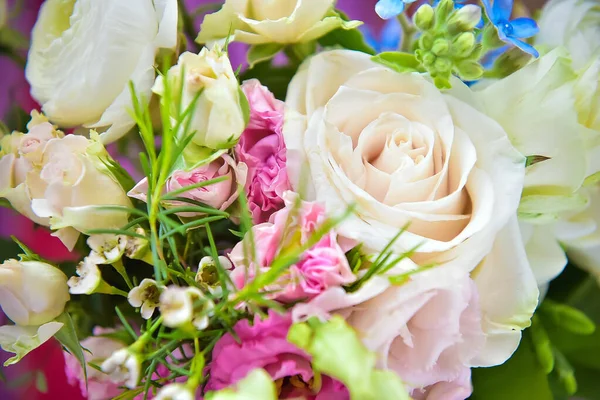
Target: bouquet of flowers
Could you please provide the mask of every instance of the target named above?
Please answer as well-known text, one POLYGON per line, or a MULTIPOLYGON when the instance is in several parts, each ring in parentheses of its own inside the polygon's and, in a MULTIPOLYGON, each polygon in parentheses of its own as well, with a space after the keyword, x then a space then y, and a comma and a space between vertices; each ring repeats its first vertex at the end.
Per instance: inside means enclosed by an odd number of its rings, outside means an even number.
MULTIPOLYGON (((77 262, 56 263, 41 254, 11 227, 21 253, 0 265, 0 307, 11 321, 0 328, 0 346, 13 355, 4 365, 14 364, 53 337, 63 345, 67 380, 89 399, 190 399, 223 400, 327 399, 378 400, 544 399, 600 396, 600 338, 594 324, 600 321, 600 185, 600 3, 596 0, 550 0, 535 18, 522 3, 509 0, 397 0, 361 1, 362 8, 376 11, 384 28, 364 27, 360 12, 349 17, 331 0, 226 0, 222 5, 172 0, 45 0, 38 13, 25 60, 19 49, 24 39, 8 26, 0 30, 0 50, 22 64, 38 109, 6 112, 0 155, 0 197, 3 204, 51 231, 77 262)), ((2 1, 0 17, 12 8, 2 1)))

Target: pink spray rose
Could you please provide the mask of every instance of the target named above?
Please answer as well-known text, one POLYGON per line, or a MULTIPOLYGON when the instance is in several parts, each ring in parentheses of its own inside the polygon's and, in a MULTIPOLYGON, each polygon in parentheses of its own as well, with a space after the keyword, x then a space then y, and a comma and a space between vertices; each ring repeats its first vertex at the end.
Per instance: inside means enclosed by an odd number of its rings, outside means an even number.
MULTIPOLYGON (((256 267, 266 272, 279 252, 305 244, 314 232, 326 219, 323 207, 316 202, 302 202, 296 210, 294 199, 296 195, 290 191, 285 193, 286 207, 272 215, 270 221, 253 227, 254 242, 256 247, 256 261, 259 265, 250 265, 246 268, 244 257, 243 240, 234 247, 229 256, 235 267, 231 274, 232 280, 237 287, 243 287, 247 281, 252 280, 256 267)), ((319 242, 303 254, 301 259, 287 270, 269 290, 274 292, 270 297, 283 302, 290 302, 302 299, 310 299, 331 287, 335 287, 351 283, 356 279, 349 266, 345 253, 348 249, 343 249, 337 238, 337 234, 332 230, 323 236, 319 242)))
POLYGON ((313 380, 313 373, 309 356, 286 339, 291 323, 290 315, 282 316, 270 310, 268 319, 262 320, 256 315, 253 326, 246 320, 239 321, 233 329, 240 340, 235 339, 230 333, 225 334, 215 345, 212 356, 212 361, 208 366, 210 376, 205 391, 216 391, 235 384, 254 369, 261 368, 268 372, 277 385, 280 399, 301 398, 308 400, 349 400, 349 395, 344 385, 324 375, 321 387, 318 393, 314 393, 313 380))
POLYGON ((252 217, 254 223, 267 222, 271 214, 285 206, 282 196, 285 191, 291 189, 286 170, 286 147, 283 139, 282 132, 284 117, 284 103, 274 98, 273 94, 257 80, 253 79, 245 82, 242 87, 250 106, 250 118, 249 123, 235 148, 237 158, 248 165, 248 177, 245 188, 252 217))
MULTIPOLYGON (((217 209, 224 210, 233 204, 238 196, 238 184, 244 185, 246 179, 247 169, 246 165, 242 162, 236 163, 231 156, 225 154, 210 163, 199 167, 189 172, 181 170, 174 171, 170 178, 166 181, 165 191, 170 192, 176 190, 205 181, 222 177, 227 179, 210 185, 192 189, 181 194, 179 196, 201 202, 217 209)), ((128 194, 131 197, 136 198, 145 202, 148 188, 147 178, 143 178, 128 194)), ((185 217, 193 217, 196 213, 178 213, 178 215, 185 217)), ((180 206, 186 205, 182 202, 171 202, 171 205, 180 206)))

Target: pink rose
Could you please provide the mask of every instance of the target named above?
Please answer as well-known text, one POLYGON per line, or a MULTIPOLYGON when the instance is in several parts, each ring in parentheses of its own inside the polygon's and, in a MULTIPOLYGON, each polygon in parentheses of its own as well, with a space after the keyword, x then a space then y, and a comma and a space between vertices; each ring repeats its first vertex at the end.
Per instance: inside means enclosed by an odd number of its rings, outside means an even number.
MULTIPOLYGON (((246 179, 247 169, 246 165, 241 162, 236 164, 232 157, 225 154, 210 163, 199 167, 191 171, 176 170, 167 181, 165 187, 165 192, 170 192, 176 190, 205 181, 222 177, 227 179, 210 185, 192 189, 180 194, 180 196, 200 202, 220 210, 224 210, 233 204, 238 196, 238 183, 243 185, 246 179)), ((147 191, 148 189, 147 178, 143 178, 128 194, 131 197, 136 198, 145 202, 147 198, 147 191)), ((195 217, 196 213, 178 213, 178 215, 185 217, 195 217)), ((175 206, 180 206, 187 205, 182 202, 169 202, 175 206)))
MULTIPOLYGON (((294 194, 288 191, 285 196, 286 202, 286 207, 271 216, 271 221, 252 227, 256 249, 258 266, 253 264, 246 268, 244 257, 243 240, 234 247, 229 256, 235 267, 231 274, 232 280, 237 287, 243 287, 247 281, 251 280, 257 267, 267 271, 278 252, 305 244, 313 233, 324 221, 326 217, 322 206, 313 202, 301 202, 298 209, 294 209, 294 194), (245 276, 248 270, 249 277, 245 276)), ((274 292, 271 297, 283 302, 290 302, 302 299, 310 299, 332 287, 337 287, 351 283, 356 279, 349 266, 344 250, 338 242, 337 234, 332 230, 323 236, 319 242, 304 253, 299 261, 288 269, 273 286, 266 289, 274 292)))
POLYGON ((245 189, 247 193, 249 206, 254 223, 266 222, 272 213, 284 207, 282 196, 285 191, 291 189, 286 170, 286 149, 282 134, 282 129, 284 118, 284 103, 274 98, 273 94, 257 80, 253 79, 245 82, 241 87, 248 99, 251 111, 249 124, 241 136, 235 150, 238 159, 248 165, 248 177, 245 189))
POLYGON ((292 322, 290 316, 282 316, 271 311, 267 319, 263 320, 256 316, 253 326, 248 320, 239 321, 233 328, 239 340, 235 339, 230 333, 225 334, 215 345, 212 355, 212 361, 208 366, 210 377, 206 386, 205 391, 215 391, 235 384, 253 370, 259 368, 266 370, 277 384, 279 389, 279 398, 284 399, 301 397, 310 400, 340 400, 349 399, 349 395, 344 385, 324 375, 321 390, 316 394, 312 393, 313 373, 309 356, 300 349, 287 341, 287 334, 292 322))

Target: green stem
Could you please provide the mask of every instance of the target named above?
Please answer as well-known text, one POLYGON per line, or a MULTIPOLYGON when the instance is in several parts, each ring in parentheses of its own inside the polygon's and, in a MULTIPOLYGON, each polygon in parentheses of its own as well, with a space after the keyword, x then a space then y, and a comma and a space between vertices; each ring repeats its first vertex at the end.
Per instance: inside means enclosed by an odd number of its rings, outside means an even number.
POLYGON ((97 293, 113 295, 120 295, 126 298, 128 297, 128 293, 112 286, 103 280, 101 280, 101 281, 94 291, 94 293, 97 293))
POLYGON ((178 0, 178 5, 179 13, 183 26, 183 31, 188 38, 192 41, 194 47, 199 51, 200 47, 195 41, 197 34, 194 27, 194 19, 187 10, 183 0, 178 0))
POLYGON ((401 13, 397 17, 403 31, 401 43, 400 50, 407 52, 411 50, 412 43, 412 39, 417 30, 408 20, 405 14, 401 13))
POLYGON ((124 266, 121 260, 117 260, 116 262, 111 265, 115 268, 115 269, 123 278, 127 285, 129 289, 133 289, 133 284, 128 276, 124 266))

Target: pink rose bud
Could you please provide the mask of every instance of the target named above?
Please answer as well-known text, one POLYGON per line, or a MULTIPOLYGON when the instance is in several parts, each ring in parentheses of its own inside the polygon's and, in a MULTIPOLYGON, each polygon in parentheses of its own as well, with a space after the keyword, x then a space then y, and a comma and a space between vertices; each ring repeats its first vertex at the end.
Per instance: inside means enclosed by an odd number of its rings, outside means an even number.
MULTIPOLYGON (((179 195, 180 196, 200 202, 217 209, 224 210, 233 204, 238 196, 238 183, 244 185, 247 173, 247 166, 243 163, 236 163, 230 155, 224 154, 210 163, 199 167, 191 171, 176 170, 167 181, 165 187, 166 193, 170 192, 206 181, 218 178, 224 177, 225 179, 219 182, 196 188, 193 188, 179 195)), ((127 195, 146 202, 148 189, 147 178, 143 178, 127 195)), ((197 213, 178 213, 179 216, 188 217, 196 216, 197 213)), ((184 205, 183 202, 171 201, 169 205, 176 206, 184 205)))

